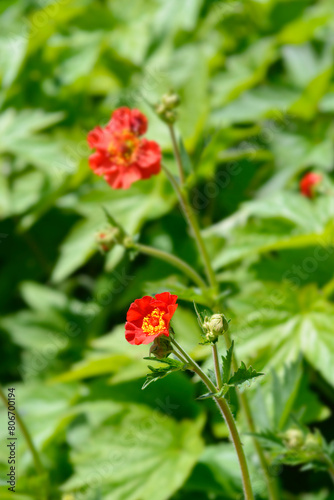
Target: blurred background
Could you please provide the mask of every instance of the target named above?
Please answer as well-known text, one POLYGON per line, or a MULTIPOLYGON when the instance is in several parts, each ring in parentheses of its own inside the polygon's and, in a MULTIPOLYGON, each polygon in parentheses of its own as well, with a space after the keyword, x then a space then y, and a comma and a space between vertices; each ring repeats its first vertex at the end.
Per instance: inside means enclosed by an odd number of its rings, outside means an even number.
MULTIPOLYGON (((333 146, 334 84, 333 80, 334 10, 333 0, 227 0, 130 0, 2 0, 0 6, 0 273, 0 377, 3 388, 15 387, 17 406, 33 438, 46 473, 38 473, 21 431, 17 429, 17 493, 8 492, 7 412, 0 408, 0 499, 129 500, 235 500, 243 498, 237 461, 224 424, 210 401, 195 401, 204 388, 188 373, 174 374, 142 391, 148 348, 131 346, 124 340, 124 321, 129 304, 138 297, 167 290, 180 296, 173 326, 180 341, 204 367, 210 366, 207 349, 198 345, 200 332, 191 302, 206 303, 185 277, 167 264, 116 247, 103 256, 96 243, 95 234, 107 226, 103 206, 139 241, 176 254, 204 273, 173 192, 164 174, 134 184, 128 191, 114 190, 88 169, 87 131, 108 121, 113 110, 120 106, 137 107, 149 117, 148 138, 161 144, 166 164, 176 173, 168 130, 151 108, 171 88, 182 96, 177 129, 185 145, 191 199, 217 272, 238 356, 266 374, 248 390, 258 431, 267 450, 270 476, 279 484, 279 499, 333 500, 334 436, 332 412, 334 399, 334 229, 333 146), (312 200, 300 194, 299 181, 309 170, 322 176, 312 200)), ((265 483, 236 399, 233 405, 247 453, 257 499, 268 499, 265 483)))

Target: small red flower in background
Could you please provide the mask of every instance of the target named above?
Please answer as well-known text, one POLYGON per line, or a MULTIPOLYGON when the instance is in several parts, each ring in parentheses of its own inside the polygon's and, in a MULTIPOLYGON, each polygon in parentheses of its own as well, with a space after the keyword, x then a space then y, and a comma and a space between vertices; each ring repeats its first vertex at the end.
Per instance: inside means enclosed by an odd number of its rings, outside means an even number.
POLYGON ((136 299, 131 305, 127 313, 127 321, 125 327, 125 336, 127 341, 131 344, 137 345, 142 344, 147 344, 153 342, 156 337, 163 335, 169 338, 169 327, 170 321, 178 306, 176 303, 178 297, 167 292, 156 294, 156 297, 146 296, 140 299, 136 299))
POLYGON ((153 175, 158 174, 161 169, 161 153, 159 145, 155 142, 139 137, 147 131, 147 118, 139 110, 123 107, 116 110, 112 115, 111 119, 105 128, 97 127, 88 133, 88 143, 91 148, 96 150, 89 158, 89 164, 92 170, 98 175, 103 176, 110 186, 115 189, 126 189, 130 187, 132 183, 140 179, 147 179, 153 175))
POLYGON ((314 190, 315 186, 319 184, 322 180, 322 176, 321 175, 316 173, 311 172, 304 175, 300 182, 300 190, 303 195, 309 198, 313 198, 315 193, 314 190))

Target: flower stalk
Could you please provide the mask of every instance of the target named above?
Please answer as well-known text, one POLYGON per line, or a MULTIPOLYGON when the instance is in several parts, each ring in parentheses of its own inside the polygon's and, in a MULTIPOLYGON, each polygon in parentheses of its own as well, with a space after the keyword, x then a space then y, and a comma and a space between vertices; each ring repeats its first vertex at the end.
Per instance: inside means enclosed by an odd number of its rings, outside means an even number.
MULTIPOLYGON (((165 172, 178 196, 182 210, 189 225, 192 229, 194 238, 205 266, 206 274, 210 284, 218 293, 219 288, 216 276, 213 270, 209 256, 207 252, 205 244, 201 234, 196 216, 188 200, 187 196, 180 188, 174 177, 162 163, 162 167, 165 172)), ((268 489, 269 500, 278 500, 278 495, 275 483, 269 476, 267 460, 260 444, 257 439, 253 436, 253 442, 255 450, 259 458, 268 489)), ((248 427, 251 433, 255 435, 256 429, 247 395, 237 390, 238 397, 246 419, 248 427)), ((221 386, 221 374, 218 357, 218 353, 217 344, 212 345, 212 351, 218 388, 221 386)), ((181 163, 181 170, 184 171, 182 164, 181 156, 175 140, 175 145, 173 144, 176 161, 181 163)), ((226 343, 228 349, 231 345, 231 340, 228 332, 226 335, 226 343)), ((234 368, 237 369, 237 361, 233 353, 232 361, 234 368)))
POLYGON ((218 352, 217 343, 214 343, 212 346, 212 354, 213 356, 215 373, 217 385, 217 389, 218 391, 221 389, 222 385, 222 379, 220 365, 219 361, 218 352))
POLYGON ((181 186, 185 183, 185 176, 180 151, 178 147, 175 131, 173 124, 169 123, 168 126, 172 142, 174 155, 175 157, 178 168, 181 186))
POLYGON ((129 246, 133 248, 143 254, 154 257, 158 259, 166 262, 172 265, 178 269, 182 272, 188 277, 201 289, 206 289, 207 285, 201 276, 187 263, 178 257, 174 255, 159 249, 145 245, 133 242, 129 246))
MULTIPOLYGON (((215 401, 225 421, 230 433, 231 439, 234 445, 238 458, 242 477, 243 489, 245 497, 245 500, 254 500, 248 467, 245 454, 234 419, 228 404, 225 399, 216 397, 215 401)), ((181 360, 186 361, 192 371, 193 371, 198 375, 209 390, 209 391, 214 393, 218 390, 206 374, 202 370, 197 363, 193 360, 173 337, 171 337, 171 343, 174 344, 181 355, 181 360)))
POLYGON ((186 193, 182 190, 180 188, 177 182, 166 166, 162 165, 162 167, 171 183, 178 196, 180 203, 182 209, 187 222, 192 231, 192 235, 195 241, 202 259, 205 269, 207 277, 211 287, 216 290, 218 289, 218 285, 216 277, 211 265, 210 258, 205 245, 201 234, 199 225, 196 217, 191 206, 186 193))
MULTIPOLYGON (((249 402, 247 395, 237 390, 237 394, 240 405, 245 416, 250 433, 253 434, 252 438, 254 447, 257 454, 259 458, 261 466, 265 479, 267 486, 268 492, 268 496, 269 500, 278 500, 279 498, 275 480, 272 479, 269 474, 268 463, 261 445, 257 439, 254 435, 256 432, 256 428, 249 402)), ((229 332, 226 332, 225 339, 227 347, 230 348, 232 342, 230 337, 229 332)), ((238 366, 238 362, 234 352, 233 354, 232 359, 232 365, 234 370, 236 370, 238 366)))

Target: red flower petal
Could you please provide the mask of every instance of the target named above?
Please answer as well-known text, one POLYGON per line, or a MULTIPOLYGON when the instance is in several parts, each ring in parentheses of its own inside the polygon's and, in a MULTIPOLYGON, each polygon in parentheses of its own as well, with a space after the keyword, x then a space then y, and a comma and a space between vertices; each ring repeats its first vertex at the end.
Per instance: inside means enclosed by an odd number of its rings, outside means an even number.
POLYGON ((314 194, 314 187, 321 182, 322 178, 323 177, 319 174, 313 172, 309 172, 311 173, 308 173, 301 179, 300 184, 300 190, 303 195, 309 198, 313 198, 314 194))
POLYGON ((177 300, 178 297, 179 296, 170 294, 170 292, 162 292, 164 293, 157 294, 155 295, 155 299, 165 303, 166 305, 171 304, 175 304, 177 300))
POLYGON ((107 149, 111 139, 111 135, 109 131, 98 126, 88 133, 87 140, 90 147, 98 149, 99 148, 103 149, 107 149))
POLYGON ((122 174, 122 183, 121 187, 124 189, 128 189, 132 184, 134 182, 140 179, 144 178, 140 170, 137 165, 134 164, 126 168, 122 174))
POLYGON ((110 175, 111 175, 114 170, 115 172, 115 166, 111 163, 109 159, 104 152, 100 151, 96 151, 96 152, 89 156, 89 164, 90 168, 94 171, 94 173, 101 176, 106 174, 107 171, 110 175))
POLYGON ((125 327, 125 337, 128 342, 135 345, 152 343, 155 338, 161 335, 169 336, 169 323, 178 306, 176 303, 178 297, 167 292, 164 292, 153 297, 145 296, 141 299, 137 299, 131 304, 127 314, 127 321, 125 327))
POLYGON ((114 111, 112 115, 111 120, 109 123, 112 129, 127 129, 132 131, 135 135, 139 136, 144 134, 147 130, 147 118, 137 109, 130 109, 126 107, 122 107, 114 111))
POLYGON ((161 169, 161 153, 159 145, 153 141, 143 140, 138 137, 147 131, 147 118, 139 110, 123 107, 114 112, 110 121, 105 128, 97 127, 88 134, 88 142, 90 147, 96 149, 96 152, 91 155, 89 159, 90 168, 98 175, 103 176, 110 186, 115 189, 128 189, 132 184, 140 179, 146 179, 159 173, 161 169))
POLYGON ((152 141, 148 141, 147 139, 142 139, 140 145, 137 155, 136 160, 137 164, 143 169, 153 169, 155 173, 160 172, 161 168, 161 151, 159 146, 156 142, 152 141))

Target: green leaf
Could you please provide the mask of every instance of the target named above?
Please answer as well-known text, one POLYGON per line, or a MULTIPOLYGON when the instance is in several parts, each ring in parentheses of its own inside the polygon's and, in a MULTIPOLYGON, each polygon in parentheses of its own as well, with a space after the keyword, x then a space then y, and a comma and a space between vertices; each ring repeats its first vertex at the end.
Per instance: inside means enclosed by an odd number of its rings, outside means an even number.
POLYGON ((251 365, 248 369, 245 364, 241 360, 241 365, 236 372, 234 372, 233 376, 229 379, 228 384, 231 385, 237 386, 249 381, 260 376, 264 375, 264 373, 257 372, 256 370, 251 367, 251 365))
POLYGON ((63 486, 63 490, 70 492, 100 491, 104 500, 134 500, 139 498, 143 500, 167 500, 182 486, 195 464, 203 448, 203 443, 200 434, 204 422, 202 418, 195 421, 185 420, 180 422, 142 405, 127 404, 123 413, 96 428, 91 428, 84 424, 78 425, 69 430, 68 438, 71 449, 71 459, 74 469, 74 474, 63 486), (94 463, 94 471, 104 471, 99 477, 99 484, 90 483, 87 479, 92 470, 92 463, 94 463), (112 454, 110 446, 110 435, 113 435, 112 454))
POLYGON ((264 199, 256 200, 244 204, 239 211, 203 232, 207 236, 224 238, 225 244, 214 260, 213 265, 217 269, 250 256, 266 253, 271 251, 295 248, 302 248, 313 245, 330 246, 334 238, 333 218, 334 214, 334 205, 332 197, 323 197, 312 202, 299 194, 278 192, 275 196, 264 199))
POLYGON ((309 376, 305 369, 306 367, 300 355, 296 361, 285 365, 281 373, 277 373, 276 370, 272 370, 270 383, 258 386, 256 392, 251 400, 251 405, 255 419, 258 428, 265 428, 276 433, 284 430, 296 422, 300 425, 305 425, 318 420, 323 420, 329 417, 329 409, 323 406, 316 394, 309 388, 309 376), (261 414, 255 411, 258 407, 262 408, 261 414))
POLYGON ((132 362, 127 356, 120 354, 114 354, 114 355, 102 357, 90 358, 83 360, 72 366, 70 370, 59 375, 53 378, 51 382, 66 382, 85 379, 93 377, 98 377, 114 373, 121 370, 132 362))
POLYGON ((222 378, 223 384, 227 384, 230 378, 233 354, 234 342, 233 340, 229 349, 227 349, 225 356, 222 356, 222 378))
POLYGON ((148 368, 152 371, 147 376, 146 380, 141 388, 144 389, 150 384, 176 371, 186 370, 188 366, 180 361, 176 360, 172 358, 165 358, 159 359, 151 357, 147 357, 143 359, 147 359, 151 361, 155 361, 159 363, 165 364, 168 366, 155 368, 149 365, 148 364, 148 368))
POLYGON ((255 433, 254 436, 260 440, 262 444, 263 445, 270 449, 277 448, 281 451, 283 448, 284 450, 284 444, 282 438, 278 436, 275 432, 269 430, 258 433, 255 433))
MULTIPOLYGON (((95 234, 105 227, 105 216, 101 208, 101 204, 108 213, 112 215, 110 220, 120 227, 126 228, 127 233, 133 236, 139 231, 147 219, 159 218, 171 208, 174 202, 173 197, 169 198, 163 193, 167 180, 161 177, 157 179, 150 179, 145 186, 135 185, 128 190, 112 192, 109 185, 105 183, 101 189, 93 189, 78 198, 74 196, 67 208, 85 217, 74 225, 62 243, 60 249, 60 254, 53 271, 52 278, 53 282, 60 282, 88 261, 97 250, 95 234)), ((118 264, 123 254, 118 254, 117 259, 113 261, 113 267, 118 264)))
POLYGON ((236 454, 232 444, 225 442, 207 445, 200 456, 199 461, 192 473, 186 485, 185 490, 190 492, 189 500, 194 498, 194 491, 196 491, 196 499, 206 499, 209 495, 215 497, 219 498, 224 491, 222 498, 242 498, 242 482, 236 454), (198 492, 203 492, 203 498, 198 492))
POLYGON ((235 329, 243 340, 239 348, 240 356, 256 359, 257 365, 262 368, 267 367, 280 367, 284 362, 296 360, 302 351, 307 360, 330 384, 334 384, 334 375, 331 367, 334 362, 333 318, 334 312, 333 304, 324 297, 316 284, 312 283, 304 286, 302 278, 294 273, 290 266, 284 283, 266 283, 254 282, 248 287, 244 288, 243 293, 229 301, 229 305, 233 309, 235 329))

